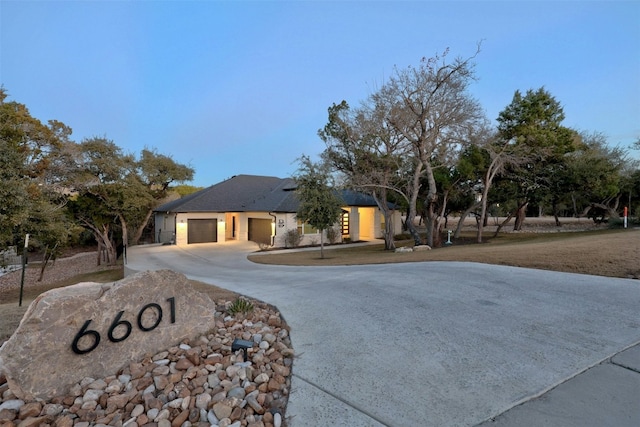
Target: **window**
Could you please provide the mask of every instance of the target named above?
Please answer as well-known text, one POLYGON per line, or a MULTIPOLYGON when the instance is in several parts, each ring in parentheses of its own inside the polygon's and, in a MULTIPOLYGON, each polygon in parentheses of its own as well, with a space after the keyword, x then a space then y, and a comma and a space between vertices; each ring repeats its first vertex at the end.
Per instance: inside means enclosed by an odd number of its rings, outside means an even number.
POLYGON ((318 234, 319 232, 318 228, 313 227, 307 223, 302 221, 298 219, 297 222, 297 226, 298 232, 300 235, 311 234, 318 234))
POLYGON ((341 234, 344 235, 349 235, 349 212, 344 210, 342 210, 341 223, 341 234))

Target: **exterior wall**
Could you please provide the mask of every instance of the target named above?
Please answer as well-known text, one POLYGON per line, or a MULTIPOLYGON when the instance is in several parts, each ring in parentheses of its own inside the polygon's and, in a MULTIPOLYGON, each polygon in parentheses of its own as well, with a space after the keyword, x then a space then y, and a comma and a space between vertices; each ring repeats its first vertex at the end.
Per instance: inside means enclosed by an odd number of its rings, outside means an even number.
POLYGON ((237 213, 225 213, 225 240, 238 240, 238 234, 239 214, 237 213))
MULTIPOLYGON (((238 217, 237 222, 238 230, 237 235, 237 239, 241 241, 248 241, 249 228, 248 228, 249 218, 268 219, 273 222, 274 218, 273 214, 271 215, 267 212, 241 212, 237 213, 238 217)), ((272 227, 272 235, 273 233, 273 225, 272 227)))
MULTIPOLYGON (((280 213, 276 215, 275 234, 273 242, 274 242, 274 247, 279 247, 283 248, 287 246, 286 241, 286 233, 290 230, 297 230, 298 228, 296 214, 294 213, 280 213)), ((299 244, 299 245, 304 246, 309 245, 320 244, 321 241, 321 237, 320 233, 304 234, 299 244)), ((324 242, 328 243, 325 231, 324 236, 324 242)))
POLYGON ((277 213, 276 216, 276 222, 274 230, 275 234, 273 242, 275 247, 286 247, 285 236, 288 230, 297 230, 297 221, 295 213, 277 213))
MULTIPOLYGON (((217 237, 219 243, 229 240, 248 241, 248 218, 270 219, 273 223, 272 232, 272 240, 274 247, 285 247, 285 236, 288 230, 297 230, 297 221, 295 213, 279 213, 271 215, 267 212, 237 212, 219 213, 215 212, 195 213, 155 213, 155 238, 157 243, 174 243, 180 245, 187 245, 188 237, 188 219, 216 219, 218 228, 217 237), (234 234, 234 217, 236 230, 234 234)), ((349 212, 350 233, 346 236, 352 241, 357 241, 363 239, 383 238, 383 229, 382 214, 377 208, 365 207, 344 207, 343 209, 349 212)), ((320 233, 304 235, 300 245, 320 244, 320 233)), ((400 212, 395 211, 393 220, 394 234, 400 234, 402 227, 400 212)), ((324 242, 328 241, 325 234, 324 242)))
POLYGON ((176 222, 175 219, 176 215, 173 213, 164 213, 156 212, 154 218, 154 241, 157 243, 175 243, 176 222))
POLYGON ((344 209, 349 211, 349 219, 350 223, 349 236, 350 240, 353 242, 357 241, 361 239, 360 232, 360 218, 359 209, 356 207, 348 207, 344 209))
POLYGON ((375 211, 378 209, 366 207, 368 208, 360 207, 358 211, 360 219, 359 224, 359 239, 371 239, 376 237, 377 233, 376 233, 380 223, 378 218, 378 222, 375 221, 376 219, 375 211))

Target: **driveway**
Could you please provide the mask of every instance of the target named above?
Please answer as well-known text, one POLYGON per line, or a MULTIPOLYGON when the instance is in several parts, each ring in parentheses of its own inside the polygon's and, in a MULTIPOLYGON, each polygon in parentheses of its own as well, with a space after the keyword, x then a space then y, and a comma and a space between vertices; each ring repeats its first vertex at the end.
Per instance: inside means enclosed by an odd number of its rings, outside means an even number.
POLYGON ((141 246, 130 248, 127 269, 133 271, 171 269, 196 279, 260 299, 278 307, 291 328, 292 342, 297 355, 294 365, 291 394, 287 412, 293 426, 474 426, 545 392, 640 341, 640 281, 460 262, 432 262, 360 266, 294 267, 253 264, 246 257, 257 245, 244 243, 190 245, 186 249, 173 246, 141 246))

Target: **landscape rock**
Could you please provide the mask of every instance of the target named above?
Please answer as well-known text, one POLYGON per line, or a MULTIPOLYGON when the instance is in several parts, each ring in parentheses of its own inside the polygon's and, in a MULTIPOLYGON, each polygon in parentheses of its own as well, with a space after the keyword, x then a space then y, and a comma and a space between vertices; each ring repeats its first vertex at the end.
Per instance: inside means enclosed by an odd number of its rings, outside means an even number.
POLYGON ((48 291, 42 294, 31 303, 17 330, 0 349, 0 370, 5 376, 13 393, 20 398, 49 398, 66 393, 73 384, 86 377, 100 378, 116 371, 134 360, 142 359, 145 354, 155 354, 187 338, 192 338, 210 331, 215 325, 215 305, 208 296, 194 290, 184 275, 166 270, 154 272, 143 272, 112 283, 84 283, 48 291))
MULTIPOLYGON (((154 353, 149 353, 104 376, 83 377, 70 386, 67 393, 48 399, 18 399, 4 377, 0 376, 0 425, 15 426, 91 427, 112 426, 141 427, 234 426, 273 427, 277 421, 273 414, 284 414, 291 385, 290 376, 294 354, 285 322, 273 322, 268 319, 280 315, 273 307, 254 301, 256 307, 252 313, 237 319, 230 316, 223 322, 225 308, 219 303, 215 309, 216 327, 208 333, 181 340, 154 353), (236 337, 252 337, 257 334, 274 341, 268 351, 255 346, 248 351, 248 361, 244 363, 242 351, 231 353, 231 344, 236 337), (157 384, 165 385, 162 389, 157 384)), ((286 424, 281 416, 281 425, 286 424)))

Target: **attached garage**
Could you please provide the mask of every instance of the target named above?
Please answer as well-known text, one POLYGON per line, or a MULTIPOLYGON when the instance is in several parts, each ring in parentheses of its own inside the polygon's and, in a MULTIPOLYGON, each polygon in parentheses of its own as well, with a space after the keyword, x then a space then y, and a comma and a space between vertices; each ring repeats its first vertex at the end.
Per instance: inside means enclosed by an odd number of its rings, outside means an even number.
POLYGON ((271 227, 272 221, 268 219, 248 218, 248 240, 258 243, 271 244, 271 227))
POLYGON ((217 242, 217 219, 188 219, 188 235, 187 242, 188 244, 217 242))

